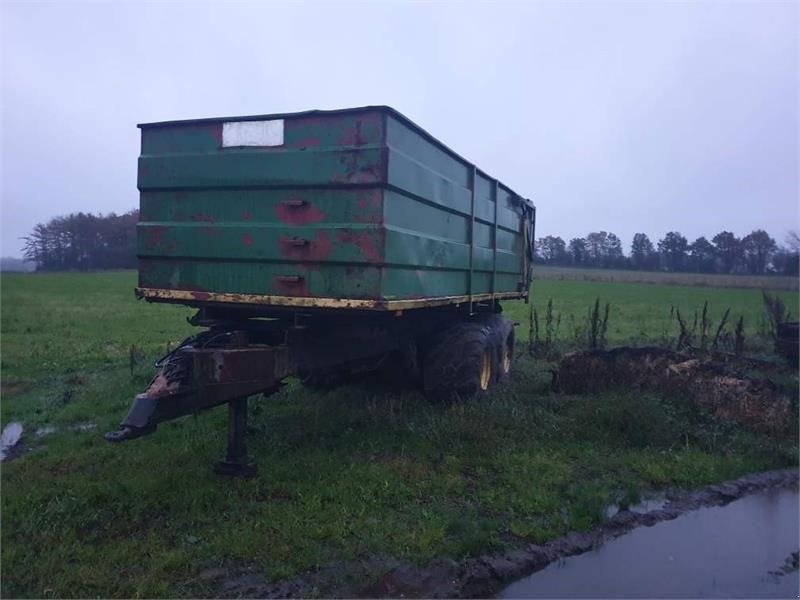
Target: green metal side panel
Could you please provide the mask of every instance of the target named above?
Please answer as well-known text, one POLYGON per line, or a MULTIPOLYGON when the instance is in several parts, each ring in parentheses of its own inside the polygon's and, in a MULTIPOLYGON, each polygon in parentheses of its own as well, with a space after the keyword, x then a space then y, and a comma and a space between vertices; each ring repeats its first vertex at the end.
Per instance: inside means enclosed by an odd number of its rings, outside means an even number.
POLYGON ((479 171, 391 109, 372 107, 361 109, 142 125, 142 151, 139 159, 140 221, 137 228, 140 287, 197 292, 198 300, 206 293, 392 300, 520 291, 525 263, 521 198, 479 171), (230 144, 227 131, 267 121, 281 126, 277 141, 262 145, 230 144))
POLYGON ((147 282, 142 287, 177 290, 186 290, 198 293, 197 299, 202 301, 204 292, 216 292, 307 297, 372 299, 378 296, 382 271, 377 267, 355 267, 339 264, 331 265, 321 268, 316 265, 299 263, 295 264, 261 261, 239 261, 217 260, 192 261, 188 260, 140 259, 140 282, 147 282))
POLYGON ((391 262, 394 257, 406 258, 412 256, 421 271, 432 270, 430 277, 418 276, 414 285, 405 272, 387 276, 382 287, 385 297, 402 297, 410 288, 426 296, 425 290, 420 291, 419 281, 448 282, 448 296, 519 291, 523 267, 522 217, 518 202, 509 191, 480 173, 476 174, 473 195, 472 166, 439 145, 401 119, 388 115, 387 120, 388 171, 387 175, 389 190, 385 198, 384 221, 386 228, 386 258, 391 262))

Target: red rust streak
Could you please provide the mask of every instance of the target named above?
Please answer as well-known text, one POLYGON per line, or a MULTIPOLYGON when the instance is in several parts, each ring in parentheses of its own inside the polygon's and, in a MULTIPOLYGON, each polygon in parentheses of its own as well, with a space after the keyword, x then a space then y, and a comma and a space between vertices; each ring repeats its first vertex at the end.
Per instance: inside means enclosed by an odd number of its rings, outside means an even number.
POLYGON ((273 279, 273 288, 278 291, 279 295, 307 297, 311 295, 308 286, 306 278, 304 276, 298 283, 291 283, 280 279, 280 275, 273 279))
POLYGON ((302 225, 319 222, 325 220, 325 213, 314 205, 303 198, 298 196, 290 196, 285 200, 301 200, 305 202, 302 206, 292 206, 278 202, 275 206, 275 212, 278 219, 282 222, 293 225, 302 225))
POLYGON ((355 220, 362 223, 380 223, 382 220, 382 192, 379 190, 363 190, 358 192, 357 206, 359 213, 354 216, 355 220))
POLYGON ((163 226, 157 226, 149 229, 148 231, 146 244, 148 249, 153 249, 160 245, 163 240, 164 236, 166 232, 167 228, 163 226))
POLYGON ((381 233, 371 232, 359 232, 346 230, 339 233, 337 237, 341 242, 346 243, 353 244, 358 247, 361 253, 368 263, 378 264, 383 260, 376 238, 381 233))
POLYGON ((301 148, 305 148, 320 147, 321 143, 320 139, 316 137, 308 137, 295 141, 292 146, 301 148))
POLYGON ((375 183, 381 181, 382 177, 382 167, 381 163, 366 164, 360 165, 359 161, 363 151, 358 149, 346 151, 342 153, 339 159, 340 164, 343 165, 344 173, 335 175, 332 179, 337 183, 375 183))
POLYGON ((355 123, 355 127, 346 131, 339 139, 339 144, 346 146, 360 146, 372 142, 378 142, 377 135, 381 125, 381 119, 380 115, 374 114, 368 114, 358 118, 355 123), (365 128, 369 135, 365 135, 365 128))
POLYGON ((317 232, 313 240, 309 240, 307 244, 301 245, 296 244, 296 239, 290 236, 283 236, 279 239, 280 251, 282 255, 287 258, 306 262, 308 261, 312 262, 326 259, 331 253, 333 249, 333 244, 328 235, 324 231, 317 232))
POLYGON ((203 132, 210 136, 214 141, 217 146, 222 146, 222 130, 223 126, 222 123, 210 123, 208 124, 197 124, 196 128, 198 132, 203 132))

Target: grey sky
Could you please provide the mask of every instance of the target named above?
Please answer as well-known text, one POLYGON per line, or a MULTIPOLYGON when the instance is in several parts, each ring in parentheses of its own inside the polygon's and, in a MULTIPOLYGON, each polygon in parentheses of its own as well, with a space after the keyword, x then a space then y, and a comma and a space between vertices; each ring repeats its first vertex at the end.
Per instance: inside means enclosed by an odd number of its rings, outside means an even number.
POLYGON ((558 234, 566 239, 600 229, 617 232, 627 248, 634 232, 645 231, 654 239, 675 228, 691 239, 729 229, 740 235, 761 227, 782 241, 787 229, 798 229, 798 32, 800 21, 797 3, 488 3, 210 4, 206 3, 74 4, 2 4, 2 255, 19 255, 20 239, 37 223, 70 211, 123 212, 136 206, 137 122, 383 104, 395 107, 471 161, 536 202, 539 212, 538 234, 558 234))

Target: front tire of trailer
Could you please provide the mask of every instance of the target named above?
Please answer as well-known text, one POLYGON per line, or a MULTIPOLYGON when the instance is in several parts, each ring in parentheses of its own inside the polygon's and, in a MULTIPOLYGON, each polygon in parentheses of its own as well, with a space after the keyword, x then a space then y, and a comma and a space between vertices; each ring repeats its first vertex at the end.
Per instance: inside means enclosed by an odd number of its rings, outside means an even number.
POLYGON ((450 401, 470 398, 487 394, 494 382, 496 364, 492 339, 492 328, 480 323, 461 323, 435 336, 424 355, 422 367, 423 373, 423 386, 426 397, 433 401, 450 401))

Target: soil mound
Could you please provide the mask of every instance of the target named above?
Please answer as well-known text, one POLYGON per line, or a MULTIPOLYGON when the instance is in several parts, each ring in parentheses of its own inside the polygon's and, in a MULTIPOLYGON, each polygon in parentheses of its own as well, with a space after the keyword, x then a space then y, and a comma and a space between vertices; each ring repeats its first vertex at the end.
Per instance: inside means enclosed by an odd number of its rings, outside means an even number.
POLYGON ((755 431, 772 434, 788 433, 795 425, 792 400, 789 395, 765 373, 789 374, 783 366, 754 359, 722 354, 694 354, 653 347, 621 347, 608 350, 593 349, 574 352, 565 356, 554 373, 553 385, 556 390, 568 393, 595 393, 609 389, 620 388, 662 392, 687 397, 712 414, 718 420, 733 421, 755 431))

